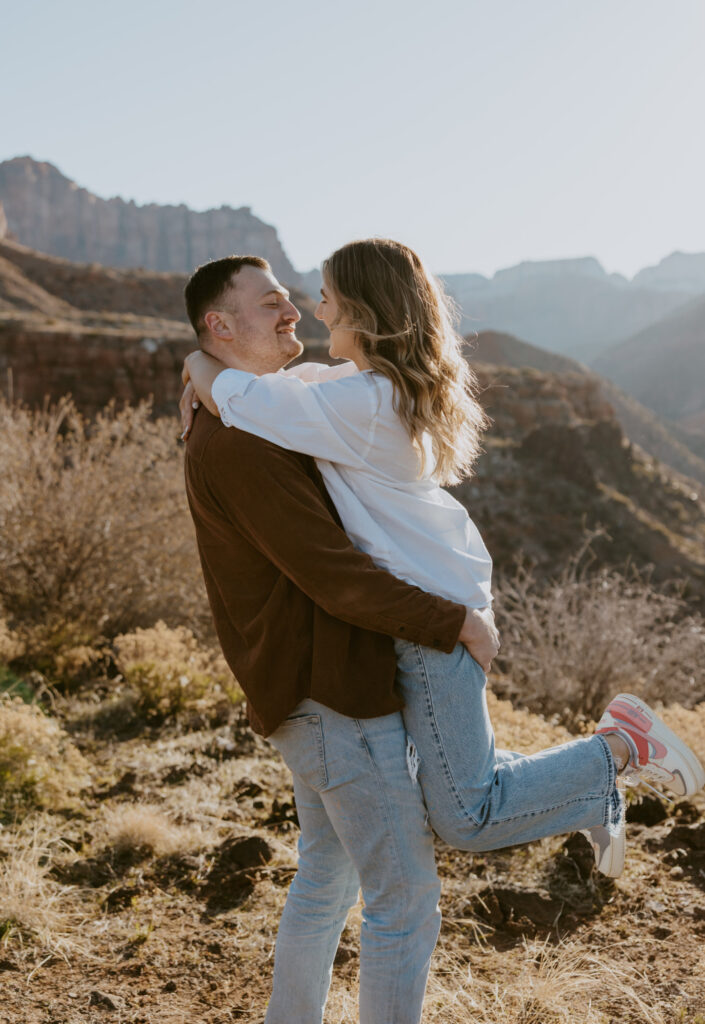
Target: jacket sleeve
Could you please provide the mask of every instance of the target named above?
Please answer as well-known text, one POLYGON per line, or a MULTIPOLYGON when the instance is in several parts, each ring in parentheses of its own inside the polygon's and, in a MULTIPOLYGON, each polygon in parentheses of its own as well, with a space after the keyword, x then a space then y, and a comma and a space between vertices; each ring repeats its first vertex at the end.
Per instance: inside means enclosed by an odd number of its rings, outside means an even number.
POLYGON ((306 472, 302 458, 242 431, 217 430, 209 441, 204 483, 222 513, 268 559, 326 612, 350 624, 448 652, 456 645, 465 617, 465 607, 424 591, 378 568, 369 556, 356 549, 328 507, 314 479, 306 472))

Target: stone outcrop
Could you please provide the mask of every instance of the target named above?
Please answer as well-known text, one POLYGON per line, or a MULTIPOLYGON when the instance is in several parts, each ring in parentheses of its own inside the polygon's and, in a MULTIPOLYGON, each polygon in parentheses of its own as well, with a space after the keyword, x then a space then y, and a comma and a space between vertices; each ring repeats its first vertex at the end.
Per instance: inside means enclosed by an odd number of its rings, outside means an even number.
POLYGON ((102 199, 68 179, 52 164, 22 157, 0 163, 0 200, 3 204, 9 228, 20 242, 34 249, 78 262, 95 262, 114 267, 139 267, 155 270, 187 273, 207 260, 235 252, 260 255, 268 259, 276 276, 287 285, 300 285, 300 276, 293 268, 280 243, 275 229, 252 214, 249 207, 233 208, 226 206, 197 213, 187 207, 150 204, 141 206, 120 198, 102 199))
POLYGON ((2 203, 0 203, 0 240, 6 238, 9 232, 6 215, 2 203))

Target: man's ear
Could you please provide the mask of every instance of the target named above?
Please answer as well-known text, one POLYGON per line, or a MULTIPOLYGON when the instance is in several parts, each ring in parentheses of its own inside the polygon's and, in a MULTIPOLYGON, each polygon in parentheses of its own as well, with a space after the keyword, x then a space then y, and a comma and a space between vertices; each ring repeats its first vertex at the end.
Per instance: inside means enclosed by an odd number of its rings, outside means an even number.
POLYGON ((220 340, 229 341, 233 341, 233 334, 231 328, 221 314, 215 311, 208 311, 204 317, 204 322, 213 337, 220 340))

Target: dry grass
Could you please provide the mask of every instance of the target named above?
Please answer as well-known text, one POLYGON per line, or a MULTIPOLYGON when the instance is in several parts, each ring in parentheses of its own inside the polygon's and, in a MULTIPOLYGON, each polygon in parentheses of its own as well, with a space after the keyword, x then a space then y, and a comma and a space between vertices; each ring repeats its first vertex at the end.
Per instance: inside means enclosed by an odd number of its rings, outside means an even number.
POLYGON ((496 683, 498 691, 545 717, 557 716, 572 729, 598 717, 613 694, 626 690, 654 700, 692 705, 705 697, 701 667, 705 661, 705 623, 699 616, 687 615, 679 598, 655 591, 644 578, 626 576, 605 569, 590 573, 584 561, 585 547, 557 578, 540 586, 530 570, 521 566, 513 579, 504 579, 498 588, 497 611, 503 646, 494 666, 500 675, 496 683))
POLYGON ((147 851, 157 856, 166 856, 187 853, 207 845, 213 837, 194 824, 183 825, 177 824, 158 806, 151 804, 123 804, 106 810, 103 831, 104 843, 118 854, 124 854, 136 851, 147 851))
POLYGON ((102 637, 168 617, 171 622, 208 621, 206 603, 183 486, 182 457, 173 420, 152 421, 148 404, 119 411, 110 406, 89 423, 81 417, 68 398, 43 411, 32 411, 0 401, 0 462, 3 466, 3 487, 0 493, 0 612, 11 615, 13 628, 34 666, 56 672, 55 655, 65 648, 89 647, 102 637))
POLYGON ((553 946, 547 943, 526 942, 514 952, 509 963, 507 957, 490 950, 472 955, 469 964, 447 952, 437 956, 426 1000, 424 1021, 442 1024, 534 1024, 609 1024, 615 1005, 619 1006, 624 1019, 632 1018, 646 1024, 666 1024, 659 1005, 647 1003, 634 988, 635 970, 617 966, 606 956, 591 955, 567 945, 553 946))
MULTIPOLYGON (((447 948, 440 949, 434 954, 424 1007, 423 1024, 581 1024, 611 1024, 619 1010, 619 1020, 651 1024, 668 1024, 673 1018, 658 1000, 645 998, 636 988, 645 981, 634 965, 615 963, 606 952, 591 955, 571 944, 552 945, 547 942, 525 942, 510 954, 502 954, 490 948, 474 949, 467 955, 459 955, 447 948)), ((353 1024, 358 1020, 356 987, 334 984, 327 1008, 327 1018, 340 1024, 353 1024)))
POLYGON ((25 812, 32 807, 52 806, 56 808, 68 805, 80 790, 90 783, 89 765, 56 720, 43 713, 39 706, 26 704, 19 698, 0 694, 0 815, 7 817, 25 812))
POLYGON ((516 707, 509 701, 496 696, 493 692, 488 690, 487 698, 489 711, 495 735, 497 749, 510 750, 530 754, 567 742, 576 737, 557 721, 550 721, 524 708, 516 707))
POLYGON ((0 832, 0 851, 3 857, 0 873, 0 940, 5 948, 11 945, 16 954, 35 962, 49 955, 65 957, 72 953, 88 954, 88 948, 81 938, 81 927, 85 914, 83 897, 74 887, 61 885, 51 877, 52 859, 59 845, 49 819, 27 822, 12 834, 0 832))

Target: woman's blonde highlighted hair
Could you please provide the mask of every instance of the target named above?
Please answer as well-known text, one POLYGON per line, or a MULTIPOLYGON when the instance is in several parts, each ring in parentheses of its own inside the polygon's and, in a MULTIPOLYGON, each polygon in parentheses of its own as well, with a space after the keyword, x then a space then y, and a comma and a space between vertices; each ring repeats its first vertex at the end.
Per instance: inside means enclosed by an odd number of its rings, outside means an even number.
POLYGON ((455 483, 469 475, 480 453, 480 435, 489 422, 477 400, 477 379, 462 354, 463 341, 454 328, 454 312, 438 281, 428 273, 416 253, 408 247, 392 240, 372 238, 352 242, 335 251, 323 264, 324 283, 338 302, 339 314, 335 326, 349 326, 370 367, 388 377, 394 386, 394 407, 420 452, 422 474, 425 468, 423 435, 430 435, 435 463, 434 474, 441 484, 455 483))

